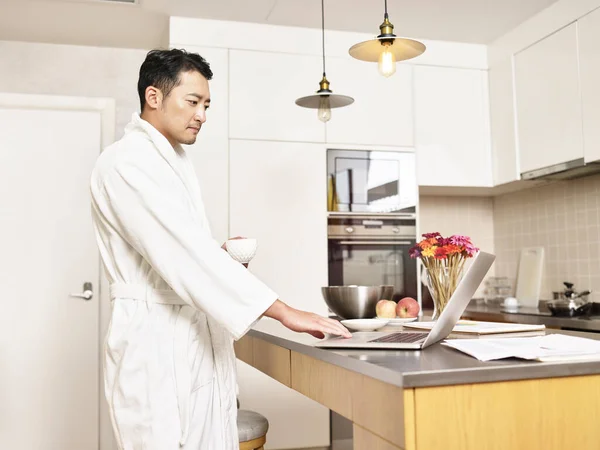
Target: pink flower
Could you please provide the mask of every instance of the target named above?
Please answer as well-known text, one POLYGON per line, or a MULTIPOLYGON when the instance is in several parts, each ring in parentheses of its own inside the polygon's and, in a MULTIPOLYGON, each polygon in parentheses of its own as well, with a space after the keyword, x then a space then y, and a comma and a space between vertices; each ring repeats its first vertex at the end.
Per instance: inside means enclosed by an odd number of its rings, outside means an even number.
POLYGON ((433 233, 426 233, 422 235, 423 237, 427 239, 436 238, 441 238, 441 234, 439 232, 435 232, 433 233))
POLYGON ((469 256, 467 257, 473 257, 479 250, 479 248, 477 248, 469 242, 470 243, 465 244, 464 248, 465 253, 469 256))
POLYGON ((462 246, 466 246, 467 244, 472 245, 469 237, 460 235, 454 235, 450 237, 450 239, 451 243, 455 245, 462 246))

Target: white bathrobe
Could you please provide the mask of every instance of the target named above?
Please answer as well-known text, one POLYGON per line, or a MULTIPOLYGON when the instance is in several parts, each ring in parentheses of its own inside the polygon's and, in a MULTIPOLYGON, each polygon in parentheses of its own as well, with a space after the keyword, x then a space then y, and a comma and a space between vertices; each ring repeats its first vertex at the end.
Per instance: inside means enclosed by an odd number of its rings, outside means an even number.
POLYGON ((234 339, 239 339, 277 298, 276 294, 227 254, 211 236, 193 166, 180 146, 174 149, 163 135, 135 113, 123 138, 106 149, 99 157, 91 178, 92 211, 100 253, 111 285, 112 317, 105 343, 105 387, 115 434, 121 450, 238 450, 234 339))

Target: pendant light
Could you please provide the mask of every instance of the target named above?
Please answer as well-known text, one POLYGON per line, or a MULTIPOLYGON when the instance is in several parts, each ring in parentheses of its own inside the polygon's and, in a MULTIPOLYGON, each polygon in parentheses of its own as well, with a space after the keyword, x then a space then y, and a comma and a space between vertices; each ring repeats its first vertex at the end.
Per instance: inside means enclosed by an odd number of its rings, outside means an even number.
POLYGON ((331 109, 342 107, 352 104, 354 100, 352 97, 340 95, 334 95, 329 88, 330 84, 326 77, 325 62, 324 18, 324 0, 321 0, 322 14, 322 47, 323 69, 323 75, 319 85, 319 89, 315 95, 308 96, 297 99, 295 103, 299 106, 307 108, 318 109, 318 118, 323 122, 329 121, 331 117, 331 109))
POLYGON ((378 68, 381 75, 388 77, 394 74, 396 70, 396 62, 413 58, 423 53, 426 49, 425 45, 420 42, 414 40, 403 38, 398 38, 393 32, 394 25, 389 21, 387 9, 387 0, 385 0, 385 9, 384 20, 380 27, 380 34, 374 39, 356 44, 349 49, 349 53, 353 58, 370 62, 378 62, 378 68))

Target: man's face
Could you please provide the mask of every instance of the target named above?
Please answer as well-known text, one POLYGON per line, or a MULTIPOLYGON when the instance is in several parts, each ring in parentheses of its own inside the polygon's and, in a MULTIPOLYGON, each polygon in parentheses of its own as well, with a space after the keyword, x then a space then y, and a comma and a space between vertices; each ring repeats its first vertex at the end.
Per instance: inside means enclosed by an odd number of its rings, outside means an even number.
POLYGON ((173 89, 166 98, 163 98, 162 105, 160 109, 162 132, 172 145, 179 144, 189 145, 194 143, 202 125, 206 120, 206 111, 210 104, 210 93, 208 80, 198 72, 194 71, 180 73, 180 84, 173 89))

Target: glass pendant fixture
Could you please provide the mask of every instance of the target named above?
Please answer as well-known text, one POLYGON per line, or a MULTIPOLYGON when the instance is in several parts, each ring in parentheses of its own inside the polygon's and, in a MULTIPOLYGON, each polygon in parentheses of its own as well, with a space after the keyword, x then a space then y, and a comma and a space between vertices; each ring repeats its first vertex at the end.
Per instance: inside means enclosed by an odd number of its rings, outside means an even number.
POLYGON ((330 82, 327 80, 325 66, 325 52, 324 29, 324 0, 321 0, 322 14, 322 47, 323 69, 323 75, 319 85, 319 90, 313 95, 299 98, 294 102, 299 106, 318 110, 317 118, 323 122, 328 122, 331 118, 331 109, 342 107, 352 104, 355 100, 351 97, 342 95, 335 95, 330 89, 330 82))
POLYGON ((413 58, 422 54, 426 49, 425 45, 420 42, 411 39, 403 38, 398 38, 393 32, 394 25, 389 21, 387 9, 387 0, 385 0, 385 7, 384 20, 380 27, 380 34, 374 39, 356 44, 349 49, 349 53, 353 58, 365 61, 378 63, 378 69, 381 75, 388 77, 394 74, 396 70, 396 62, 413 58))

